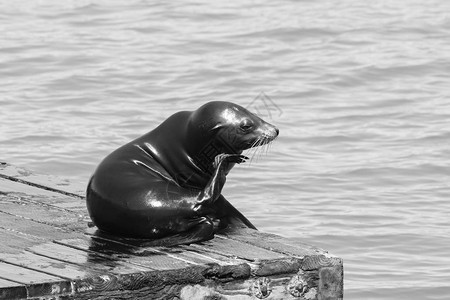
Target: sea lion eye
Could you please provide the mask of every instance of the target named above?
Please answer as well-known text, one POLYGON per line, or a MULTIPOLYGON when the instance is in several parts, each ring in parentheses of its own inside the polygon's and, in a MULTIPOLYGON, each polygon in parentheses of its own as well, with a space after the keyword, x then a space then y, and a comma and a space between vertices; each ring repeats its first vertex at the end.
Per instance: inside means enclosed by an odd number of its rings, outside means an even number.
POLYGON ((251 120, 246 119, 244 120, 240 123, 240 128, 244 131, 249 131, 253 126, 253 122, 249 121, 251 120))

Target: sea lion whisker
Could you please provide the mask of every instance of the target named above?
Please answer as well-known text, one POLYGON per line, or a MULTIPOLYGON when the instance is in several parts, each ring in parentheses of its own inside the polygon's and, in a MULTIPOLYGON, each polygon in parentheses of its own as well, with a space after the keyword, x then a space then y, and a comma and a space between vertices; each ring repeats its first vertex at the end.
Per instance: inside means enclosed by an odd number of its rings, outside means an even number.
POLYGON ((256 160, 260 160, 258 159, 263 155, 267 155, 268 152, 271 146, 273 139, 271 136, 265 135, 264 135, 261 140, 260 143, 261 146, 259 150, 258 148, 258 154, 256 158, 256 160))
POLYGON ((265 142, 261 150, 261 155, 267 155, 268 146, 270 142, 270 139, 266 138, 265 141, 265 142))
POLYGON ((253 148, 253 151, 250 162, 251 164, 254 161, 258 162, 258 152, 261 150, 259 149, 263 142, 263 137, 261 136, 256 139, 252 148, 253 148))
POLYGON ((256 161, 259 161, 261 157, 264 153, 264 145, 262 145, 259 149, 258 154, 258 158, 257 156, 256 161))
POLYGON ((267 155, 268 148, 269 146, 269 142, 266 142, 262 148, 264 148, 260 151, 265 155, 267 155))
POLYGON ((255 149, 253 155, 252 160, 253 158, 254 163, 255 162, 259 161, 257 160, 259 149, 259 142, 258 145, 253 149, 255 149))
POLYGON ((259 142, 259 138, 258 138, 252 143, 251 148, 255 148, 258 142, 259 142))
POLYGON ((257 150, 258 144, 260 141, 260 137, 259 137, 253 141, 247 149, 246 151, 247 151, 246 155, 251 159, 247 160, 248 162, 247 166, 248 164, 249 166, 252 162, 254 156, 257 150))
POLYGON ((259 141, 259 136, 252 144, 251 148, 250 149, 249 155, 250 159, 249 161, 249 165, 251 165, 254 159, 255 154, 256 154, 259 141))
POLYGON ((256 158, 256 161, 259 161, 260 157, 264 154, 264 149, 266 145, 266 141, 267 141, 265 136, 263 136, 261 140, 260 145, 258 148, 258 154, 256 158))
POLYGON ((269 139, 271 138, 269 138, 266 145, 266 156, 268 152, 269 154, 270 147, 272 147, 272 141, 269 139))
POLYGON ((247 160, 247 164, 246 165, 250 166, 252 162, 252 158, 254 150, 253 148, 255 143, 256 142, 252 142, 252 143, 249 148, 246 149, 245 151, 246 151, 245 155, 250 158, 247 160))

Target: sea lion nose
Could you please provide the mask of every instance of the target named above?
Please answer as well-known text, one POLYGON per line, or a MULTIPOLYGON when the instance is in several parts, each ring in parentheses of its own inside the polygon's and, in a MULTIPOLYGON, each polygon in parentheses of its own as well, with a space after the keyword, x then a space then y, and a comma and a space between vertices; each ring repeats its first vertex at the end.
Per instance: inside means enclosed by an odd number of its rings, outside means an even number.
POLYGON ((272 136, 273 136, 273 138, 277 137, 279 133, 279 129, 273 125, 271 124, 266 123, 265 129, 266 133, 267 134, 268 134, 272 136))

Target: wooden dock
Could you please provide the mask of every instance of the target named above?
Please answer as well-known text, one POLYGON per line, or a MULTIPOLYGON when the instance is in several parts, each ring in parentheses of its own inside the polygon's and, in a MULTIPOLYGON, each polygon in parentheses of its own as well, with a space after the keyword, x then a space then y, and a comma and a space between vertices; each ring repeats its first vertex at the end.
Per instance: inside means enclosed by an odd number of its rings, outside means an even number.
POLYGON ((313 246, 291 241, 278 236, 248 229, 216 235, 214 239, 206 242, 169 248, 161 247, 144 247, 132 241, 98 233, 95 227, 91 227, 84 200, 84 185, 72 183, 53 176, 40 175, 0 162, 0 299, 222 299, 242 300, 249 299, 343 299, 343 263, 341 259, 313 246))

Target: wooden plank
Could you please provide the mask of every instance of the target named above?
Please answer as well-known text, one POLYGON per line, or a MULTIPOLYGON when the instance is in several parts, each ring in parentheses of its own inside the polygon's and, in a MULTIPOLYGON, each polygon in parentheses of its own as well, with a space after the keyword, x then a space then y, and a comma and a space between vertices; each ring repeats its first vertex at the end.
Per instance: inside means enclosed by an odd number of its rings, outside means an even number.
POLYGON ((0 195, 3 195, 3 197, 10 197, 13 199, 21 199, 22 201, 26 201, 43 205, 51 205, 59 208, 68 210, 87 215, 86 204, 85 199, 80 198, 71 196, 64 195, 57 193, 43 190, 36 188, 29 188, 25 185, 19 183, 11 182, 7 180, 0 178, 0 195))
POLYGON ((231 239, 252 245, 272 251, 273 251, 287 255, 292 255, 297 257, 302 258, 307 255, 325 255, 327 251, 310 245, 298 242, 294 242, 276 235, 263 232, 247 228, 240 228, 239 230, 235 230, 227 232, 224 232, 224 236, 231 239))
POLYGON ((302 270, 311 270, 318 269, 322 267, 330 267, 342 265, 342 260, 330 254, 326 251, 319 248, 304 244, 298 243, 297 246, 294 242, 276 235, 265 233, 251 229, 246 228, 227 234, 226 237, 234 240, 241 241, 245 243, 287 255, 297 257, 302 259, 302 270))
POLYGON ((0 211, 0 218, 1 222, 0 227, 5 231, 17 234, 27 238, 36 240, 45 241, 56 239, 60 239, 75 238, 83 234, 77 233, 73 231, 65 231, 60 228, 26 219, 22 217, 13 215, 0 211))
POLYGON ((54 192, 53 192, 32 186, 23 184, 0 177, 0 194, 16 193, 19 191, 23 193, 26 193, 38 195, 46 195, 50 196, 54 194, 54 192))
POLYGON ((76 293, 68 296, 67 299, 75 299, 79 300, 90 299, 100 299, 104 300, 109 299, 178 299, 181 288, 187 284, 199 284, 206 281, 202 274, 207 266, 193 266, 188 268, 176 270, 156 271, 143 272, 125 275, 121 275, 120 278, 108 276, 103 277, 107 280, 94 284, 86 285, 74 283, 77 288, 76 293))
MULTIPOLYGON (((6 195, 0 195, 0 211, 12 215, 35 221, 40 223, 62 228, 65 230, 77 230, 82 231, 86 229, 90 220, 86 213, 73 212, 66 209, 57 207, 52 205, 48 205, 45 201, 41 202, 42 196, 36 195, 10 194, 6 195)), ((46 201, 51 197, 45 197, 46 201)))
MULTIPOLYGON (((214 280, 223 280, 226 282, 230 282, 234 280, 249 278, 250 274, 248 266, 239 265, 234 267, 234 271, 229 267, 207 266, 193 266, 185 269, 161 271, 143 272, 137 274, 125 275, 121 276, 121 280, 116 282, 116 286, 106 286, 102 288, 88 289, 84 292, 72 295, 69 299, 132 299, 179 299, 181 289, 187 285, 206 284, 214 284, 214 280), (247 272, 239 270, 245 268, 247 272)), ((203 298, 195 297, 193 298, 182 298, 185 299, 205 299, 203 298)), ((226 299, 224 298, 206 298, 209 299, 226 299)))
POLYGON ((137 255, 150 251, 163 252, 170 256, 173 256, 179 259, 201 264, 216 263, 220 265, 241 264, 247 261, 240 259, 235 256, 225 255, 209 251, 206 247, 195 247, 184 245, 173 247, 145 247, 145 241, 125 238, 108 234, 109 233, 100 232, 95 228, 90 228, 85 231, 94 238, 109 241, 116 243, 125 245, 128 247, 134 247, 137 255))
POLYGON ((42 242, 43 241, 32 236, 25 236, 20 234, 16 232, 8 231, 0 227, 0 241, 2 241, 0 244, 0 260, 4 254, 21 252, 27 248, 42 242))
POLYGON ((0 289, 3 288, 17 286, 22 286, 22 284, 15 282, 0 278, 0 289))
POLYGON ((78 265, 83 267, 100 271, 104 273, 109 273, 118 275, 123 274, 136 273, 151 270, 151 269, 145 267, 128 264, 126 262, 96 253, 92 252, 88 252, 65 246, 60 244, 52 243, 44 243, 31 247, 29 250, 30 252, 64 262, 78 265))
POLYGON ((26 287, 22 284, 21 284, 3 279, 0 278, 0 300, 9 300, 22 299, 27 297, 27 292, 26 287))
MULTIPOLYGON (((18 195, 22 201, 33 203, 41 205, 51 206, 58 209, 76 213, 84 216, 89 217, 87 212, 85 199, 53 193, 50 195, 37 195, 29 193, 25 195, 21 194, 18 195)), ((9 196, 15 196, 16 194, 10 192, 9 196)))
POLYGON ((6 163, 7 162, 0 162, 0 178, 7 179, 7 180, 19 182, 25 185, 37 187, 41 189, 60 193, 68 195, 73 195, 79 197, 84 197, 85 192, 87 183, 79 183, 62 179, 60 177, 56 176, 42 174, 38 174, 30 171, 24 168, 17 167, 6 163))
POLYGON ((86 278, 101 274, 101 273, 91 269, 77 265, 71 264, 66 263, 59 260, 53 259, 35 254, 30 252, 19 252, 21 253, 8 254, 2 253, 0 260, 1 261, 18 266, 24 267, 41 272, 54 276, 60 277, 68 280, 72 280, 86 278))
POLYGON ((214 263, 220 265, 236 265, 246 263, 247 261, 240 259, 236 257, 231 257, 211 252, 203 248, 196 248, 186 245, 181 245, 177 247, 170 247, 163 250, 168 253, 177 257, 182 258, 193 261, 197 263, 204 264, 209 264, 214 263))
POLYGON ((274 252, 249 244, 238 241, 224 237, 217 236, 214 239, 197 244, 192 244, 191 247, 205 249, 211 252, 218 253, 230 257, 235 257, 243 259, 248 261, 263 260, 286 258, 286 255, 279 253, 274 252))
POLYGON ((70 283, 59 277, 32 270, 22 267, 2 262, 0 262, 1 278, 19 283, 26 284, 27 297, 37 297, 43 295, 50 295, 57 291, 62 293, 66 293, 70 291, 71 287, 70 283))
POLYGON ((18 266, 3 262, 0 262, 1 278, 12 281, 24 284, 51 282, 61 281, 62 278, 44 273, 37 271, 32 270, 18 266))
POLYGON ((185 268, 196 263, 170 256, 166 253, 160 251, 156 251, 152 249, 141 249, 137 247, 130 246, 106 240, 103 240, 93 237, 89 239, 72 239, 56 241, 62 245, 66 245, 80 250, 92 252, 112 259, 113 260, 144 267, 154 270, 171 270, 185 268))
POLYGON ((324 267, 319 269, 319 282, 318 289, 322 299, 326 300, 343 299, 343 264, 330 267, 324 267))
POLYGON ((296 258, 279 253, 271 251, 241 242, 230 239, 223 236, 218 236, 214 239, 197 245, 195 244, 188 246, 197 249, 202 248, 211 253, 220 253, 229 257, 236 257, 246 261, 246 263, 251 267, 251 273, 255 276, 263 276, 283 274, 295 274, 300 268, 302 263, 301 259, 296 258))
POLYGON ((301 259, 296 258, 279 253, 271 251, 241 242, 226 238, 222 236, 218 236, 214 239, 197 245, 191 245, 190 247, 198 248, 203 247, 208 244, 209 245, 205 249, 211 252, 218 252, 228 256, 235 256, 246 260, 246 262, 251 268, 252 275, 259 276, 277 275, 279 274, 296 273, 300 268, 302 263, 301 259))
MULTIPOLYGON (((88 215, 86 207, 86 203, 85 199, 78 198, 70 196, 62 195, 57 193, 53 193, 50 195, 36 195, 30 193, 26 195, 21 194, 22 201, 43 205, 51 206, 58 209, 76 213, 84 216, 88 217, 88 215)), ((9 195, 15 196, 10 193, 9 195)))
POLYGON ((135 247, 136 255, 141 255, 138 253, 143 253, 150 251, 163 252, 170 256, 174 256, 178 259, 184 260, 195 263, 203 264, 212 263, 225 264, 242 263, 243 261, 233 257, 226 256, 211 252, 202 248, 193 248, 188 246, 166 247, 149 247, 145 246, 145 240, 140 240, 125 238, 98 231, 95 227, 86 229, 86 233, 95 238, 125 245, 128 247, 135 247))

